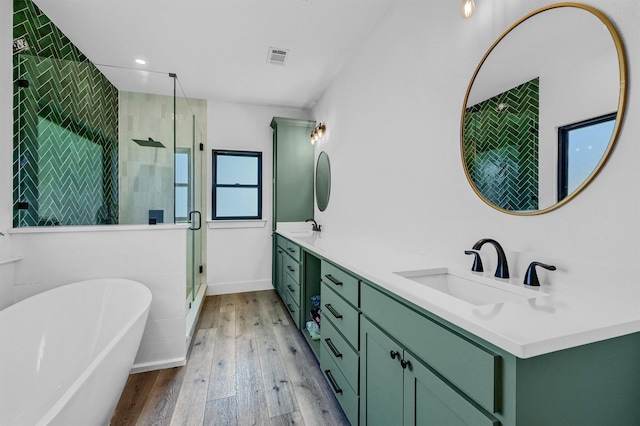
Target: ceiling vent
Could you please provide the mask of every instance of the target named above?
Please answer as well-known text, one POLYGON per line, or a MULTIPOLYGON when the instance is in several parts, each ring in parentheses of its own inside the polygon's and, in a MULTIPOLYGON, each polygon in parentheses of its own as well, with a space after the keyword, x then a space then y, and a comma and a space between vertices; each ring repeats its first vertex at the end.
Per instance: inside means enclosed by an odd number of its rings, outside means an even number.
POLYGON ((267 63, 271 64, 284 65, 286 61, 289 51, 288 49, 270 47, 268 51, 267 63))

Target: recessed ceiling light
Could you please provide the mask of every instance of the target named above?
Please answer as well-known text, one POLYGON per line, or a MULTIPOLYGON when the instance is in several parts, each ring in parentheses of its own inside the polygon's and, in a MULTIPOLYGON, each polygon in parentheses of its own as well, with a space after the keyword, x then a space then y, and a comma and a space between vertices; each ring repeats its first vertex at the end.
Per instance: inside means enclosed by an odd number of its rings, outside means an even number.
POLYGON ((135 59, 135 62, 138 64, 142 65, 146 64, 146 61, 142 59, 138 58, 139 59, 135 59))

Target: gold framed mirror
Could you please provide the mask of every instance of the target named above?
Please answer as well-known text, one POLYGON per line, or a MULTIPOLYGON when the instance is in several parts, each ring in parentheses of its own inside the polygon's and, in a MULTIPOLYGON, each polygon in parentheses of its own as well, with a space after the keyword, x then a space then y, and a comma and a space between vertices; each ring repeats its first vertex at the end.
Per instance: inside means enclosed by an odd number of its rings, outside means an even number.
POLYGON ((478 65, 470 81, 463 103, 461 122, 461 157, 466 176, 475 193, 487 204, 502 212, 515 215, 535 215, 549 212, 569 202, 591 182, 602 168, 612 151, 619 133, 625 112, 627 71, 623 43, 611 21, 599 10, 582 4, 565 2, 550 5, 529 13, 511 26, 491 45, 478 65))

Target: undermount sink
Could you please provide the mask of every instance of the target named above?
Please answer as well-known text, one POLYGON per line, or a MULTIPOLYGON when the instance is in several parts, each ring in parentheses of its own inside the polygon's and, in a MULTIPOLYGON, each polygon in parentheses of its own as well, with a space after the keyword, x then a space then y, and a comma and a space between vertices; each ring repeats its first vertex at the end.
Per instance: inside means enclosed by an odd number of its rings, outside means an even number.
POLYGON ((313 235, 313 231, 309 230, 297 230, 293 231, 289 231, 289 233, 295 235, 293 236, 300 237, 311 236, 313 235))
POLYGON ((515 300, 524 300, 539 297, 546 294, 537 291, 520 288, 508 283, 501 283, 496 281, 495 285, 483 281, 488 281, 486 278, 480 277, 473 279, 446 272, 435 273, 427 270, 417 270, 413 271, 409 271, 393 272, 398 275, 441 292, 468 303, 478 306, 500 303, 515 300), (499 284, 505 286, 505 288, 498 288, 499 284))

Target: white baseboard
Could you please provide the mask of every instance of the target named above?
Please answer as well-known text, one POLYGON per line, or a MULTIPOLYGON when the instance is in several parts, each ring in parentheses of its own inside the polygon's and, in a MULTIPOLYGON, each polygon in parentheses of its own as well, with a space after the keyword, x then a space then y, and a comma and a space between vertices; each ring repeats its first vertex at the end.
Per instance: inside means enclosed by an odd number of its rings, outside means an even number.
POLYGON ((210 282, 207 286, 206 296, 244 292, 269 290, 273 288, 271 280, 267 279, 268 280, 263 280, 239 282, 212 284, 210 282))
POLYGON ((146 363, 134 364, 130 372, 130 374, 138 373, 169 368, 177 367, 186 365, 186 359, 184 356, 183 358, 179 358, 167 360, 157 361, 146 363))

